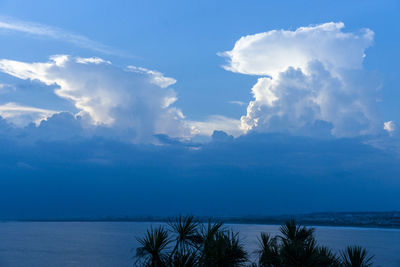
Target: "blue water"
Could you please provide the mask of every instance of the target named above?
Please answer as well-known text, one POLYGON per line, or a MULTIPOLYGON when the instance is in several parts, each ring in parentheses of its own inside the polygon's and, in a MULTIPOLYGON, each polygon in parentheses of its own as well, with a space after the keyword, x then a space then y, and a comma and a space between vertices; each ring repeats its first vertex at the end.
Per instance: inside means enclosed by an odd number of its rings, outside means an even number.
MULTIPOLYGON (((0 226, 0 267, 67 267, 72 266, 99 267, 132 266, 134 253, 137 246, 136 236, 142 236, 151 223, 121 222, 2 222, 0 226)), ((370 250, 375 256, 375 266, 392 267, 400 267, 400 230, 392 229, 377 229, 333 227, 316 227, 316 236, 319 242, 330 247, 335 250, 341 249, 348 245, 359 244, 370 250)), ((240 236, 249 251, 255 250, 257 237, 261 231, 277 234, 279 226, 267 225, 227 225, 236 231, 240 231, 240 236)))

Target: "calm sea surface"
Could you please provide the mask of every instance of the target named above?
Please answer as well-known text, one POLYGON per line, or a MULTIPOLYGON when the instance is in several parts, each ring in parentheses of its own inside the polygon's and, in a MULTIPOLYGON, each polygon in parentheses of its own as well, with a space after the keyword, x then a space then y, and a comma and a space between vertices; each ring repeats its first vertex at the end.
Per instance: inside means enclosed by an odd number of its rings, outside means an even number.
MULTIPOLYGON (((132 266, 135 249, 138 245, 135 236, 141 236, 150 225, 159 225, 155 223, 116 222, 0 222, 0 267, 61 267, 68 266, 119 267, 132 266)), ((336 250, 342 249, 347 245, 359 244, 369 249, 375 256, 375 262, 377 266, 390 267, 400 267, 400 230, 392 229, 351 228, 337 227, 316 227, 316 236, 319 242, 336 250)), ((249 251, 255 250, 257 237, 261 231, 277 234, 279 226, 267 225, 227 225, 236 231, 240 231, 241 238, 249 251)))

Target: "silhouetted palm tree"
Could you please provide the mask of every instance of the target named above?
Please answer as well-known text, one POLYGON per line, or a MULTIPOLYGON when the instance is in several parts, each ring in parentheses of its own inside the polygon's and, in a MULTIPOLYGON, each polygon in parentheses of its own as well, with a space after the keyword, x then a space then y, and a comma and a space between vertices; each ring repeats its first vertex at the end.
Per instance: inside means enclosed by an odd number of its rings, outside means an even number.
POLYGON ((258 256, 258 263, 260 267, 270 267, 279 266, 281 262, 279 252, 279 247, 277 242, 277 238, 270 235, 266 233, 261 233, 260 237, 258 239, 258 250, 256 250, 256 252, 258 256))
POLYGON ((315 266, 326 267, 340 267, 340 261, 336 254, 332 252, 329 248, 322 246, 320 247, 318 247, 316 252, 315 259, 315 266))
POLYGON ((290 220, 280 227, 280 231, 282 235, 283 236, 280 236, 282 240, 285 240, 289 242, 303 244, 312 240, 314 240, 314 233, 315 229, 313 228, 308 228, 304 226, 298 225, 296 224, 295 220, 290 220))
POLYGON ((173 221, 171 220, 167 223, 170 227, 172 232, 176 235, 175 242, 175 246, 171 253, 171 255, 175 254, 179 250, 181 254, 186 252, 190 247, 197 247, 201 243, 202 239, 198 231, 199 223, 193 216, 179 216, 173 221))
POLYGON ((222 229, 223 223, 221 222, 211 222, 211 219, 206 226, 202 224, 200 233, 201 235, 201 243, 204 245, 207 241, 208 240, 212 239, 219 231, 224 231, 223 227, 222 229))
MULTIPOLYGON (((159 227, 155 229, 151 227, 146 233, 143 239, 137 239, 141 245, 137 250, 136 266, 157 267, 234 267, 245 266, 248 261, 248 255, 240 241, 238 234, 223 228, 223 223, 210 221, 206 224, 202 224, 192 216, 180 217, 168 222, 169 230, 159 227), (170 246, 171 240, 167 234, 173 233, 174 244, 170 246)), ((328 247, 318 246, 314 236, 314 229, 296 224, 294 220, 290 220, 280 227, 280 235, 273 237, 265 233, 261 233, 257 251, 258 259, 251 266, 260 267, 372 267, 372 258, 365 249, 356 246, 347 248, 341 252, 341 260, 328 247)))
POLYGON ((244 266, 247 261, 247 254, 239 240, 238 234, 233 232, 225 231, 216 231, 212 236, 208 235, 204 242, 201 252, 200 259, 200 266, 213 267, 229 267, 244 266))
POLYGON ((343 251, 341 251, 342 265, 345 267, 369 267, 373 265, 372 258, 373 260, 373 256, 370 256, 367 250, 359 246, 349 246, 343 251))
POLYGON ((313 235, 314 233, 314 229, 305 227, 306 226, 297 225, 294 220, 290 220, 280 227, 280 231, 282 235, 280 237, 281 242, 280 255, 281 260, 283 266, 315 266, 316 262, 317 248, 316 242, 313 235))
POLYGON ((189 251, 183 252, 178 252, 174 253, 172 258, 169 264, 172 267, 194 267, 198 266, 198 253, 197 255, 196 251, 190 250, 189 251))
POLYGON ((145 237, 141 239, 137 239, 142 246, 137 249, 136 254, 138 258, 136 264, 140 263, 140 266, 157 267, 163 267, 167 266, 168 262, 168 253, 165 251, 169 243, 171 242, 168 237, 168 231, 163 228, 161 226, 155 229, 151 228, 146 232, 145 237))

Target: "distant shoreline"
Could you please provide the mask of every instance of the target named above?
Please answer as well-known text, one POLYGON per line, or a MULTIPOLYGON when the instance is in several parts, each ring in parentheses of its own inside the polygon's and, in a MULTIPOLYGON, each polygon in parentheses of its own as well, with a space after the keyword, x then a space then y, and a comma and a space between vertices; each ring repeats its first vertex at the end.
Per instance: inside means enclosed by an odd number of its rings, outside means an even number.
MULTIPOLYGON (((131 222, 144 223, 167 223, 167 220, 155 220, 151 221, 143 220, 110 220, 98 219, 94 220, 84 219, 86 220, 80 219, 59 219, 55 220, 45 219, 35 220, 0 220, 0 224, 3 223, 36 223, 34 222, 41 223, 39 222, 47 223, 45 222, 52 223, 63 223, 61 222, 69 223, 67 222, 76 223, 99 223, 103 222, 116 223, 127 223, 131 222)), ((299 221, 299 224, 310 227, 331 227, 352 228, 375 229, 387 229, 400 230, 400 226, 395 225, 395 226, 372 225, 358 224, 318 224, 314 223, 306 224, 299 221)), ((274 223, 260 222, 261 223, 253 222, 236 222, 221 220, 227 225, 265 225, 278 226, 285 222, 278 223, 274 223)), ((205 220, 201 222, 206 222, 205 220)))
MULTIPOLYGON (((210 217, 215 221, 221 221, 227 224, 242 224, 279 225, 290 219, 294 219, 300 224, 308 226, 345 227, 370 228, 393 229, 400 229, 400 212, 396 211, 392 212, 332 212, 289 215, 267 216, 218 217, 218 216, 210 217)), ((121 217, 109 217, 79 218, 36 218, 16 219, 8 218, 0 219, 0 222, 148 222, 163 223, 167 222, 172 217, 162 216, 143 216, 131 217, 127 216, 121 217)), ((198 219, 203 222, 207 222, 211 218, 204 216, 199 216, 198 219)))

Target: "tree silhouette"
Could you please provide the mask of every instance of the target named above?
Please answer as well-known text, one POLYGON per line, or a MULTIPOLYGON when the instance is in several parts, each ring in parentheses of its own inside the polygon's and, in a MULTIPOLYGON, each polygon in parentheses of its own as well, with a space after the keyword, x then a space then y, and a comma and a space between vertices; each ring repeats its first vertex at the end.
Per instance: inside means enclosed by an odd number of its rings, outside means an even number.
POLYGON ((140 263, 140 266, 157 267, 164 267, 168 265, 168 254, 166 251, 167 246, 171 243, 168 237, 168 231, 161 227, 154 229, 151 227, 146 233, 143 239, 137 239, 141 246, 137 249, 136 254, 138 258, 137 264, 140 263))
POLYGON ((243 266, 264 267, 372 267, 372 258, 366 250, 358 246, 348 247, 340 253, 340 257, 327 247, 319 246, 314 236, 314 228, 298 225, 294 220, 290 220, 280 227, 280 235, 272 236, 267 233, 261 233, 258 239, 258 248, 255 252, 256 262, 249 262, 250 258, 239 238, 239 234, 226 229, 221 222, 200 223, 194 216, 180 216, 168 222, 168 228, 161 227, 155 228, 150 227, 142 238, 137 240, 141 244, 136 253, 137 258, 136 265, 150 267, 238 267, 243 266))
POLYGON ((372 262, 373 256, 370 256, 367 250, 359 246, 350 246, 340 253, 341 254, 342 262, 343 267, 368 267, 372 266, 372 262))

